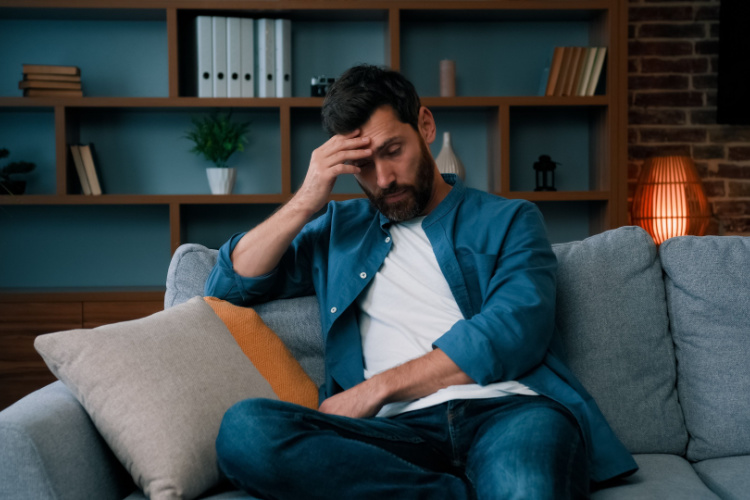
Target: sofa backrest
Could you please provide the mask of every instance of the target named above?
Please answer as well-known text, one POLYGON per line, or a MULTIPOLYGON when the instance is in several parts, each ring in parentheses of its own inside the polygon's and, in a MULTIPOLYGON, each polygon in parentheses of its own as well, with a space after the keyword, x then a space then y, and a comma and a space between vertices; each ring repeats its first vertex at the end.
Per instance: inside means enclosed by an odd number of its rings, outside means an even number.
POLYGON ((631 453, 662 453, 683 454, 687 443, 687 435, 676 391, 676 370, 673 346, 669 331, 665 293, 660 262, 653 239, 639 227, 622 227, 576 242, 553 245, 558 261, 558 280, 556 324, 566 350, 568 365, 594 398, 616 434, 631 453))
MULTIPOLYGON (((651 238, 640 228, 626 227, 605 232, 582 241, 552 246, 559 260, 556 324, 567 353, 567 363, 595 399, 616 433, 632 453, 668 453, 683 454, 687 443, 687 436, 675 389, 676 379, 674 352, 668 329, 665 294, 660 263, 651 238)), ((319 313, 315 296, 285 301, 276 301, 254 307, 265 322, 279 335, 315 382, 320 385, 323 380, 323 351, 319 313)), ((174 255, 168 273, 165 307, 170 307, 203 293, 203 285, 216 260, 217 251, 195 244, 181 245, 174 255)))
POLYGON ((664 270, 671 327, 676 353, 678 373, 678 391, 690 437, 686 458, 696 461, 719 457, 750 454, 750 238, 708 236, 675 238, 664 242, 659 248, 664 270))

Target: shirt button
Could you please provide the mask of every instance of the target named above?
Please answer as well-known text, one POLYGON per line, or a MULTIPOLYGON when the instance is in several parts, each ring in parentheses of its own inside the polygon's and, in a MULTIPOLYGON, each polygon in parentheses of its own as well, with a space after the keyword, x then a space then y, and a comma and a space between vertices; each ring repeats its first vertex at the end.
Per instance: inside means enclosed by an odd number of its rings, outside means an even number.
POLYGON ((360 274, 360 278, 365 279, 367 276, 368 275, 364 272, 363 272, 361 273, 360 274))
POLYGON ((337 312, 337 307, 332 307, 330 311, 333 315, 334 314, 337 312))
POLYGON ((385 239, 385 243, 389 243, 391 240, 391 238, 390 237, 386 237, 385 239))

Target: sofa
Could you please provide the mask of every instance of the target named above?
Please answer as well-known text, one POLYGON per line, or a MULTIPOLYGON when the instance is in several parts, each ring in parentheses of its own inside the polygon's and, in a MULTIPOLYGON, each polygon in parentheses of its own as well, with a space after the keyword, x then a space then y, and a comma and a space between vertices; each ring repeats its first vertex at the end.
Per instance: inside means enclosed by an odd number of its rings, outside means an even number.
MULTIPOLYGON (((636 227, 621 227, 580 241, 553 245, 559 262, 556 325, 569 365, 590 392, 619 438, 633 455, 640 468, 634 475, 594 487, 592 498, 597 499, 750 499, 750 250, 750 237, 682 237, 670 239, 657 248, 646 232, 636 227)), ((139 499, 146 498, 95 427, 86 411, 66 385, 58 381, 20 400, 0 413, 0 499, 139 499)), ((254 308, 266 324, 275 332, 316 385, 324 379, 317 300, 313 296, 272 302, 254 308)), ((195 244, 184 244, 174 254, 168 273, 164 313, 202 293, 205 280, 218 252, 195 244)), ((197 495, 203 498, 251 498, 220 480, 214 487, 197 495)))

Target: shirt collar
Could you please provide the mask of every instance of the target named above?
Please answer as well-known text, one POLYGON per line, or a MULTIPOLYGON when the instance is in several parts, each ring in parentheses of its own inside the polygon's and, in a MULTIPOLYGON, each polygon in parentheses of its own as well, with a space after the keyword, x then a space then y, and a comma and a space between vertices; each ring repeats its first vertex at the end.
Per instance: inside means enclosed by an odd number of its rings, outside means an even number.
MULTIPOLYGON (((460 180, 456 174, 441 174, 442 178, 452 187, 448 194, 426 217, 422 225, 423 227, 427 227, 437 221, 455 208, 464 195, 465 189, 465 184, 460 180)), ((379 211, 380 227, 384 229, 393 223, 379 211)))

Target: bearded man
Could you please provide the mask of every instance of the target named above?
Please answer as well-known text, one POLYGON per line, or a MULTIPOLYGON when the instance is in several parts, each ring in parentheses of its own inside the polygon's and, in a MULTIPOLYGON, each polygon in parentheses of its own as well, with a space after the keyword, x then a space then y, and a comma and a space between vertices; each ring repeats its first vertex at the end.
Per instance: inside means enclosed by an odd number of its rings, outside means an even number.
POLYGON ((252 399, 238 403, 226 413, 217 441, 220 468, 235 485, 260 498, 344 498, 559 499, 589 497, 590 480, 601 481, 633 472, 637 465, 610 429, 594 402, 553 350, 556 263, 539 210, 530 202, 502 198, 464 186, 454 175, 441 176, 428 149, 437 134, 433 114, 421 104, 413 85, 397 72, 364 64, 347 70, 330 89, 321 111, 330 139, 313 152, 305 181, 293 198, 266 221, 247 233, 233 236, 220 250, 218 261, 206 285, 206 293, 244 306, 279 298, 317 294, 325 346, 326 379, 317 411, 278 401, 252 399), (368 198, 328 203, 326 213, 310 221, 326 205, 335 182, 340 175, 353 175, 368 198))

